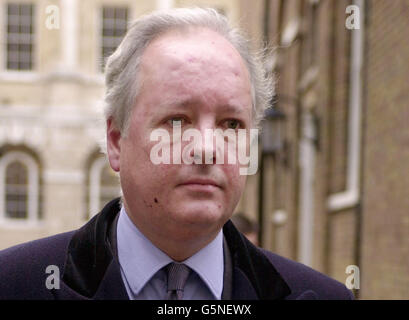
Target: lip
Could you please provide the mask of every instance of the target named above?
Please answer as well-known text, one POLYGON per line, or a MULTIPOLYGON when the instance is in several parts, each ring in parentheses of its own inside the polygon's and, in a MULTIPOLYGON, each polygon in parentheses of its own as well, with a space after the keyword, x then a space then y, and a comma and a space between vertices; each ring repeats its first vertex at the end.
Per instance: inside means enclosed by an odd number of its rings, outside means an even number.
POLYGON ((204 186, 202 187, 211 186, 221 188, 221 186, 213 180, 209 179, 190 179, 178 185, 183 186, 199 186, 197 187, 204 186))

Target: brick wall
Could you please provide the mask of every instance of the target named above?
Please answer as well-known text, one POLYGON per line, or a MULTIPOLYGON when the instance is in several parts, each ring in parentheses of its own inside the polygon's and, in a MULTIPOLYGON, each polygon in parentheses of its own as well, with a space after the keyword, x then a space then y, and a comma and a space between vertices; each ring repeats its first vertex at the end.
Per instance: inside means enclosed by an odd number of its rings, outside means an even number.
MULTIPOLYGON (((303 98, 308 94, 299 91, 300 84, 309 69, 317 68, 317 75, 308 90, 316 99, 312 110, 319 120, 319 147, 316 151, 314 194, 314 237, 312 266, 344 283, 347 276, 345 270, 348 265, 354 264, 360 267, 361 282, 358 297, 364 299, 395 299, 409 298, 409 115, 409 18, 409 0, 365 0, 367 24, 364 29, 365 41, 365 67, 363 83, 363 98, 360 198, 359 205, 330 213, 327 207, 328 196, 345 190, 346 186, 349 130, 348 121, 350 74, 351 61, 350 46, 352 31, 345 28, 346 8, 352 0, 322 0, 318 3, 315 20, 309 19, 309 1, 290 2, 286 3, 281 13, 281 26, 275 26, 270 30, 282 31, 298 11, 301 25, 297 39, 288 48, 281 48, 281 66, 279 70, 278 94, 299 98, 300 104, 278 103, 287 116, 286 136, 291 146, 289 156, 291 165, 287 168, 281 168, 282 184, 273 186, 282 199, 289 218, 285 225, 276 230, 275 247, 278 253, 294 259, 298 257, 298 240, 299 208, 296 203, 299 191, 298 145, 300 137, 300 114, 305 113, 303 98), (307 57, 313 40, 316 46, 312 63, 307 57)), ((276 43, 279 37, 275 34, 269 37, 276 43)), ((278 14, 280 6, 276 5, 271 7, 278 14)))
POLYGON ((362 281, 361 298, 409 299, 409 182, 409 89, 409 42, 409 1, 405 0, 386 1, 372 0, 369 4, 369 11, 367 37, 367 72, 366 79, 367 85, 365 119, 363 178, 363 204, 361 256, 362 281))

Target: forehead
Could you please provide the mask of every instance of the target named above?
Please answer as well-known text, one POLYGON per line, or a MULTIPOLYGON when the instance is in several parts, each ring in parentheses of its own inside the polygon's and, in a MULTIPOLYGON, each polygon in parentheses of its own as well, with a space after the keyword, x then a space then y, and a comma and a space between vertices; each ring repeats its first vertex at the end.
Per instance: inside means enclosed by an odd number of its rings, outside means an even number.
POLYGON ((158 37, 150 43, 143 54, 140 69, 140 79, 145 92, 149 88, 163 88, 162 97, 168 93, 178 92, 180 95, 194 93, 216 99, 218 95, 222 95, 227 99, 243 100, 245 95, 250 95, 250 77, 246 66, 240 55, 230 42, 214 31, 203 28, 191 28, 187 30, 172 30, 158 37))
POLYGON ((190 27, 185 29, 172 29, 158 36, 147 46, 142 59, 142 63, 148 57, 175 59, 180 58, 180 59, 187 58, 184 62, 189 62, 189 58, 200 56, 203 59, 208 61, 215 58, 224 59, 227 65, 231 67, 235 66, 246 69, 244 62, 238 52, 228 40, 218 33, 212 30, 202 27, 190 27))

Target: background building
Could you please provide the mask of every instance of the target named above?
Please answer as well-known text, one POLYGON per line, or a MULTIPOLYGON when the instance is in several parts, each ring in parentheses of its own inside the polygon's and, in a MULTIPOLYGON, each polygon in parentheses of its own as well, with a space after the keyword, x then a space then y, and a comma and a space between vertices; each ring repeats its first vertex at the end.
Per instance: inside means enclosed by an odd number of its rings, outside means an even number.
POLYGON ((77 228, 82 225, 108 201, 119 194, 118 178, 109 167, 99 147, 104 131, 102 116, 104 85, 103 70, 104 58, 116 48, 130 21, 152 10, 186 6, 213 6, 246 30, 256 49, 264 40, 274 49, 265 66, 277 76, 277 94, 265 125, 258 175, 249 176, 245 193, 237 208, 260 226, 259 242, 261 246, 308 265, 345 283, 347 266, 358 265, 360 272, 360 289, 354 291, 359 298, 409 298, 409 198, 406 194, 409 189, 409 144, 409 94, 407 87, 409 76, 409 46, 407 41, 409 29, 409 0, 255 0, 172 0, 143 1, 119 0, 0 0, 0 249, 22 242, 77 228), (355 19, 346 23, 353 13, 355 19))
POLYGON ((360 289, 355 291, 357 297, 365 299, 409 299, 409 198, 406 194, 409 189, 409 127, 409 94, 407 87, 409 76, 409 46, 407 41, 409 29, 409 0, 386 1, 378 0, 339 0, 303 1, 295 0, 275 1, 266 1, 268 14, 265 37, 277 48, 270 65, 278 78, 277 96, 274 103, 277 109, 283 113, 280 118, 272 116, 273 127, 281 127, 283 138, 275 150, 265 153, 262 175, 264 182, 263 195, 260 208, 260 220, 263 224, 262 244, 273 251, 311 266, 343 282, 347 279, 346 267, 355 264, 360 270, 360 289))
MULTIPOLYGON (((100 117, 103 109, 104 82, 103 71, 104 58, 112 53, 123 37, 129 22, 141 15, 157 9, 164 9, 175 6, 213 6, 234 22, 247 15, 242 12, 241 3, 233 0, 217 1, 172 1, 88 0, 84 1, 72 0, 49 1, 41 0, 0 0, 0 216, 0 248, 5 248, 18 243, 77 228, 99 211, 103 204, 119 194, 118 179, 100 151, 99 144, 104 136, 104 127, 100 117)), ((261 25, 248 23, 249 19, 241 20, 253 34, 261 33, 261 25)))

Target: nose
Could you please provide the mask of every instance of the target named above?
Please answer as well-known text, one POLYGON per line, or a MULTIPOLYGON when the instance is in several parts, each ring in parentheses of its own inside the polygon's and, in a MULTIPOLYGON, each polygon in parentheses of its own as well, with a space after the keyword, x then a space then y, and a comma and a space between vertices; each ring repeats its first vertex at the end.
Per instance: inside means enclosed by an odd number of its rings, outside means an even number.
POLYGON ((199 138, 195 139, 195 143, 194 148, 190 151, 190 155, 194 160, 194 164, 206 164, 208 165, 216 163, 217 155, 219 151, 215 140, 216 140, 214 132, 214 127, 209 126, 205 127, 203 126, 197 129, 199 138))

